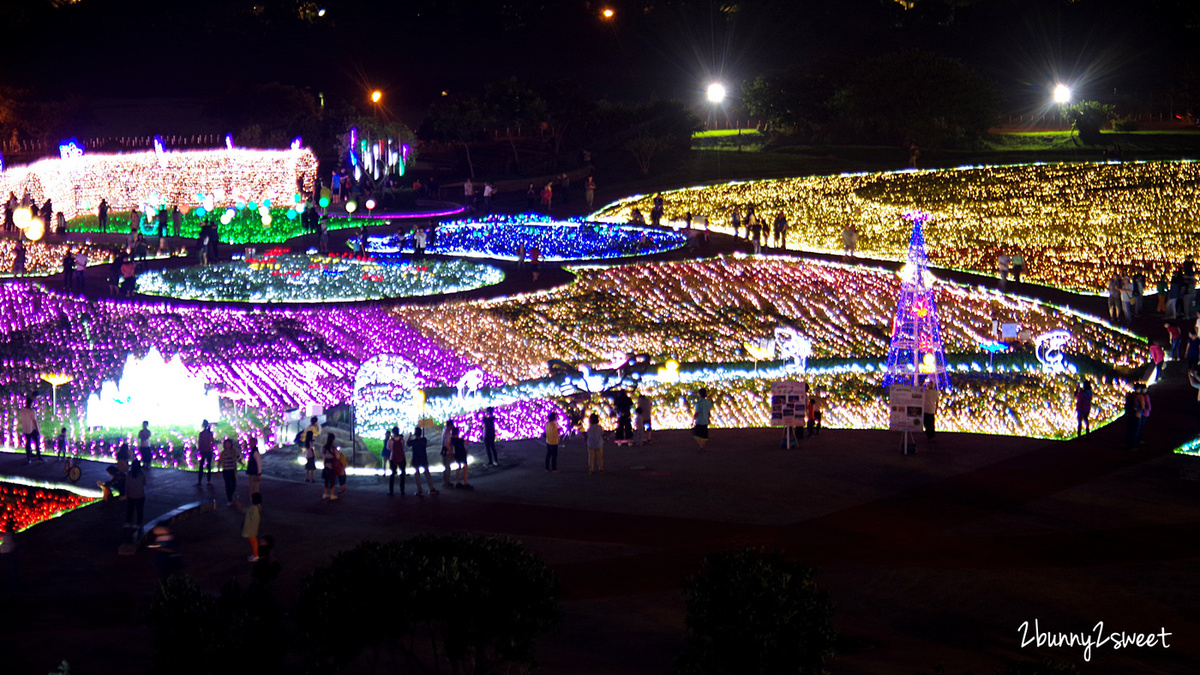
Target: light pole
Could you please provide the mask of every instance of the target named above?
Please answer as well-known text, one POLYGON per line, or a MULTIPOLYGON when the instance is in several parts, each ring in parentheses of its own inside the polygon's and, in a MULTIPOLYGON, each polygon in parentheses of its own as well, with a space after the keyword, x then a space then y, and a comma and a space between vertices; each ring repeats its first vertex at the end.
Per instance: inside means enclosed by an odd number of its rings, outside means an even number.
POLYGON ((53 414, 57 415, 57 387, 61 385, 69 383, 73 381, 73 376, 56 373, 45 373, 40 375, 40 379, 44 380, 52 385, 52 398, 53 414))
POLYGON ((1063 111, 1066 105, 1070 103, 1072 95, 1070 87, 1059 82, 1053 89, 1053 102, 1058 105, 1059 121, 1060 130, 1062 130, 1063 118, 1063 111))

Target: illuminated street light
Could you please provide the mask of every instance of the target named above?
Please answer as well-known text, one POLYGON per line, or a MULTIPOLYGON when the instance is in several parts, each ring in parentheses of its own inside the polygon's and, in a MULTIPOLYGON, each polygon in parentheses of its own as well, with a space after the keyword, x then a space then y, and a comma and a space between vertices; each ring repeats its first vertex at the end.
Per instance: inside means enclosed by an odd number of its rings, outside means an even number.
POLYGON ((724 85, 720 83, 714 82, 709 85, 706 93, 707 99, 710 103, 719 104, 723 102, 726 96, 726 89, 724 85))
POLYGON ((604 8, 601 13, 602 17, 607 20, 611 20, 615 15, 614 9, 608 8, 604 8))
POLYGON ((326 13, 326 9, 322 8, 318 10, 317 15, 319 17, 324 17, 326 13))
POLYGON ((1053 91, 1053 101, 1057 104, 1061 105, 1069 103, 1071 100, 1071 89, 1067 85, 1059 83, 1055 87, 1053 91))
POLYGON ((373 103, 380 103, 382 96, 382 92, 378 90, 374 90, 371 94, 370 98, 373 103))

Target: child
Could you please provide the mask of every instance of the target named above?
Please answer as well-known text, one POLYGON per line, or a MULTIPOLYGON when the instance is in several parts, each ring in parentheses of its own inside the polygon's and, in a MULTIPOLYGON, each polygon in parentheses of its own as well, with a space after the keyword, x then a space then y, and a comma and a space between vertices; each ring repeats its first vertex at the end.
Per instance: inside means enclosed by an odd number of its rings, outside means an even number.
POLYGON ((261 517, 261 508, 262 498, 260 492, 256 492, 251 495, 251 507, 243 508, 241 502, 237 503, 238 509, 245 514, 242 532, 242 536, 249 540, 251 548, 251 554, 248 559, 249 563, 258 561, 259 546, 258 535, 261 517))
POLYGON ((598 414, 592 413, 589 419, 589 426, 587 432, 586 441, 588 453, 588 461, 589 473, 604 473, 603 459, 604 431, 600 424, 600 419, 598 414))

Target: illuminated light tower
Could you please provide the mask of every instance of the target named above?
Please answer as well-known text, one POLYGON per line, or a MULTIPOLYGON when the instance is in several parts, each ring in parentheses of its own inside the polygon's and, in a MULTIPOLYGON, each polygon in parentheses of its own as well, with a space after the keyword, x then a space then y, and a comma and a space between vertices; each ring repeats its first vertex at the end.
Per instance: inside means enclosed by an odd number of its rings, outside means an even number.
POLYGON ((901 290, 891 332, 884 387, 897 384, 918 386, 923 375, 931 378, 938 390, 948 391, 951 385, 946 368, 944 348, 935 301, 934 277, 928 270, 928 261, 924 246, 923 225, 931 217, 926 213, 914 212, 904 216, 914 223, 906 263, 899 273, 901 280, 901 290))

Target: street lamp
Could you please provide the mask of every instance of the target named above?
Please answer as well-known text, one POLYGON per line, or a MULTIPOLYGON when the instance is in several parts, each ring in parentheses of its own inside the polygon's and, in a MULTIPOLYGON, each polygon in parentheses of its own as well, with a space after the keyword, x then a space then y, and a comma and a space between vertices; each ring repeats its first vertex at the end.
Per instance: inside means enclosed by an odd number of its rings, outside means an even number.
POLYGON ((376 104, 380 102, 382 98, 382 92, 379 90, 374 90, 370 96, 371 101, 376 104))
POLYGON ((722 83, 714 82, 709 84, 706 91, 706 95, 708 102, 717 105, 722 104, 727 95, 726 88, 722 83))
POLYGON ((601 15, 603 19, 607 20, 611 20, 615 15, 614 10, 606 7, 602 10, 601 15))
POLYGON ((1053 90, 1052 96, 1054 103, 1058 105, 1059 121, 1060 130, 1062 129, 1063 123, 1063 109, 1071 100, 1072 93, 1070 87, 1062 83, 1058 83, 1053 90))
POLYGON ((52 397, 54 414, 57 414, 57 390, 58 386, 72 382, 74 378, 69 375, 57 373, 44 373, 40 375, 40 379, 44 380, 52 385, 52 397))

